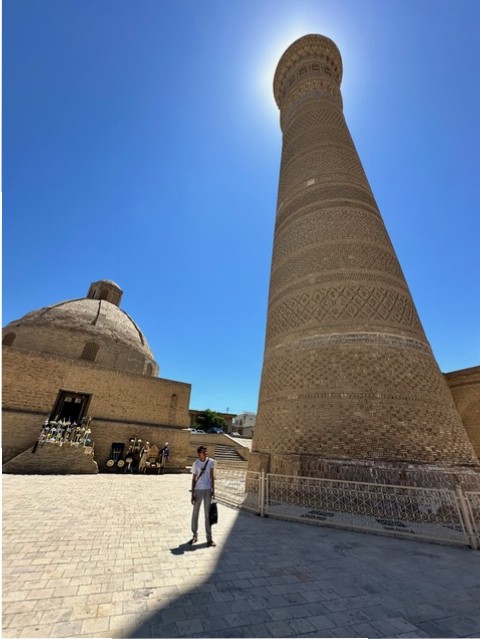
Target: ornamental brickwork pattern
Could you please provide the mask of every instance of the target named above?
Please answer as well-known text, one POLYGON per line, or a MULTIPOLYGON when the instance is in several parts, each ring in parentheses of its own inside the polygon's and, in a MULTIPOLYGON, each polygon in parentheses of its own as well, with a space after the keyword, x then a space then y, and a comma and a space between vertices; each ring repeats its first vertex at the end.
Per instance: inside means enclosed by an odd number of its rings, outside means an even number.
POLYGON ((320 466, 314 459, 369 460, 454 465, 474 465, 478 462, 448 388, 433 357, 406 282, 345 121, 340 90, 342 63, 337 47, 327 38, 313 35, 302 38, 287 49, 277 68, 273 88, 279 109, 283 143, 270 287, 266 342, 258 411, 250 468, 257 471, 260 467, 276 472, 307 473, 320 466))
POLYGON ((287 331, 296 332, 309 327, 322 331, 360 323, 364 326, 369 324, 377 329, 381 325, 404 330, 415 336, 419 334, 421 326, 410 296, 390 288, 379 287, 357 284, 307 289, 295 295, 285 294, 278 304, 271 305, 269 314, 267 340, 273 340, 287 331))

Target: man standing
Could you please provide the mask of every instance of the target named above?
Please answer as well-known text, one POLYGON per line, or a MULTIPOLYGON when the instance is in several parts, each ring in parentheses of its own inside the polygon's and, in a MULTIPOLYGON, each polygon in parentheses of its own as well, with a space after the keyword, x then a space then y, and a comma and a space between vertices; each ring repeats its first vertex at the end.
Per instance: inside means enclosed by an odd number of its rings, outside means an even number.
POLYGON ((192 522, 192 530, 193 536, 189 543, 192 544, 198 542, 198 521, 199 513, 202 502, 204 503, 205 527, 208 546, 217 546, 212 538, 209 517, 209 512, 211 500, 214 496, 214 475, 215 461, 207 456, 207 447, 203 446, 198 446, 197 451, 198 458, 194 463, 191 470, 192 474, 191 500, 193 505, 192 522))
POLYGON ((164 446, 161 450, 160 469, 160 475, 161 473, 162 475, 169 457, 169 453, 168 442, 167 443, 166 441, 164 446))

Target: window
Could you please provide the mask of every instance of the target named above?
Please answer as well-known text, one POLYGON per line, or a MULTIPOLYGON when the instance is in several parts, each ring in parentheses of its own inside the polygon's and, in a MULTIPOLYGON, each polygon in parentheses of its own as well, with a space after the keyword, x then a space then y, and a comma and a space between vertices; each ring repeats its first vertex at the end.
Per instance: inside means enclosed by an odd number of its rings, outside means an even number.
POLYGON ((87 342, 84 347, 81 357, 81 359, 94 362, 96 358, 99 349, 99 345, 93 341, 91 342, 87 342))
POLYGON ((176 394, 172 394, 171 397, 170 405, 169 410, 169 422, 170 424, 174 424, 176 419, 176 413, 177 409, 178 399, 176 394))
POLYGON ((2 344, 6 346, 11 346, 13 343, 16 337, 16 335, 14 332, 10 332, 10 333, 5 334, 4 338, 3 336, 2 344))

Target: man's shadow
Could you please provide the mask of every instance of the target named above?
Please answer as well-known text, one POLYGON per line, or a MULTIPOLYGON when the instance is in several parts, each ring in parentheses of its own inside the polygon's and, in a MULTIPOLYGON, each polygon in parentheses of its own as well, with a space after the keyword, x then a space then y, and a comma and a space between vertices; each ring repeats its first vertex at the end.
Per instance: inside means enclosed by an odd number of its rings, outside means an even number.
POLYGON ((181 555, 185 553, 185 552, 189 552, 208 547, 208 542, 191 544, 190 542, 185 542, 174 548, 170 549, 171 554, 176 555, 181 555))

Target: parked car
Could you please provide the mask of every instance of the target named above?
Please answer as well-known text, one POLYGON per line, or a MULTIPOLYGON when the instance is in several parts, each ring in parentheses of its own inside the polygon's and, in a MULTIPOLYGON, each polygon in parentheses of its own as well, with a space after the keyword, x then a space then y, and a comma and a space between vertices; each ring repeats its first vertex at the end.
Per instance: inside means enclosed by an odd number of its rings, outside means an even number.
POLYGON ((231 435, 233 437, 242 437, 242 435, 238 432, 232 432, 231 435))
POLYGON ((209 429, 208 429, 207 433, 212 434, 224 434, 224 432, 222 428, 218 427, 213 427, 209 429))

